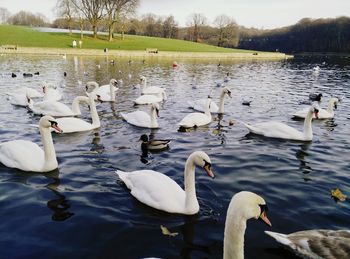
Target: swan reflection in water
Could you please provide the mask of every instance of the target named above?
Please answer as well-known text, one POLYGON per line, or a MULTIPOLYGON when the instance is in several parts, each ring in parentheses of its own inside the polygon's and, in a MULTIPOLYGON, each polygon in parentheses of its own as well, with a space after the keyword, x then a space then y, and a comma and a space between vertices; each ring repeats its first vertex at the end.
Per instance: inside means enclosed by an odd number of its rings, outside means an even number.
POLYGON ((221 123, 223 118, 223 114, 218 114, 216 118, 213 119, 218 122, 214 130, 212 130, 212 133, 218 137, 221 145, 225 145, 226 143, 226 139, 225 132, 226 134, 227 130, 223 129, 228 126, 225 126, 221 123))
POLYGON ((309 162, 306 161, 306 159, 309 155, 309 153, 308 152, 311 145, 311 142, 307 142, 309 143, 304 143, 300 145, 300 149, 298 150, 297 151, 295 155, 296 157, 300 162, 299 168, 302 173, 303 173, 304 177, 303 176, 304 181, 308 181, 311 180, 307 175, 311 173, 313 171, 310 165, 309 166, 309 162))

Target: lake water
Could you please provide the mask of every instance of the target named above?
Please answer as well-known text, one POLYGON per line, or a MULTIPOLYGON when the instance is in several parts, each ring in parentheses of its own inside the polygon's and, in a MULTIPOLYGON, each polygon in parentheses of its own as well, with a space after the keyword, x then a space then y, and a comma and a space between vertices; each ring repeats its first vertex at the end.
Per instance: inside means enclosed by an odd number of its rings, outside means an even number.
MULTIPOLYGON (((40 136, 36 127, 39 117, 8 103, 5 92, 25 86, 39 89, 42 81, 53 83, 63 90, 65 102, 69 104, 75 96, 84 94, 84 83, 91 80, 106 84, 112 78, 123 79, 124 83, 119 89, 116 103, 102 103, 97 106, 102 125, 99 130, 71 135, 53 135, 59 166, 58 170, 45 174, 26 173, 0 166, 0 258, 138 258, 147 257, 178 258, 222 258, 224 227, 227 207, 233 195, 242 190, 252 191, 264 197, 269 207, 268 215, 273 225, 270 229, 257 220, 249 220, 245 239, 245 258, 294 258, 293 254, 283 249, 273 240, 264 234, 264 230, 286 233, 307 229, 349 229, 350 201, 336 202, 330 196, 331 189, 339 188, 350 197, 349 167, 350 129, 349 124, 350 60, 234 61, 204 61, 177 60, 179 66, 175 69, 171 68, 172 60, 161 59, 147 60, 134 60, 130 63, 125 59, 116 60, 114 65, 106 58, 59 56, 43 57, 6 55, 0 57, 0 124, 1 142, 16 139, 26 139, 40 144, 40 136), (153 169, 164 173, 182 185, 184 164, 189 154, 196 150, 204 150, 211 158, 216 178, 211 180, 199 167, 196 176, 200 212, 193 216, 172 215, 149 208, 133 198, 114 172, 117 169, 128 171, 139 169, 153 169), (229 120, 260 121, 276 119, 302 130, 303 121, 291 120, 291 114, 301 107, 300 102, 308 100, 308 94, 321 91, 324 96, 321 106, 326 106, 331 95, 343 98, 334 119, 313 122, 314 140, 309 143, 268 139, 251 135, 239 122, 229 126, 229 120), (141 160, 139 136, 152 131, 129 125, 120 118, 120 112, 130 112, 137 109, 148 110, 148 106, 135 108, 132 101, 139 96, 139 90, 132 87, 138 83, 140 74, 146 76, 149 84, 165 87, 169 98, 161 106, 159 122, 161 128, 151 132, 158 138, 169 138, 173 140, 168 151, 150 155, 146 161, 141 160), (215 120, 208 126, 189 132, 178 132, 177 123, 191 110, 187 108, 187 101, 206 97, 210 92, 217 103, 221 88, 215 84, 222 81, 228 71, 231 79, 226 85, 232 89, 232 99, 226 98, 226 112, 219 125, 215 120), (160 225, 180 234, 175 237, 163 236, 160 225), (28 78, 22 76, 22 72, 33 73, 38 71, 41 75, 28 78), (312 72, 315 65, 321 66, 319 73, 312 72), (251 106, 242 105, 243 100, 251 100, 251 106), (198 87, 193 90, 194 76, 198 87), (12 72, 17 74, 16 78, 11 77, 12 72)), ((84 106, 82 118, 89 119, 89 110, 84 106)))

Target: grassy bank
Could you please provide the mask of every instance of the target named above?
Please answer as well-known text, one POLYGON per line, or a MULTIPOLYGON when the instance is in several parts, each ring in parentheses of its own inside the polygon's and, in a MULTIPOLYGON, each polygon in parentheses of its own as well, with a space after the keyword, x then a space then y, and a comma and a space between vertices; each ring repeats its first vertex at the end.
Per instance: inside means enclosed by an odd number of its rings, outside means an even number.
MULTIPOLYGON (((251 53, 257 51, 252 51, 237 49, 228 49, 209 45, 180 40, 149 37, 129 35, 125 35, 124 41, 119 36, 112 42, 105 41, 106 36, 100 34, 98 40, 89 35, 84 35, 83 44, 83 49, 98 49, 102 50, 105 48, 112 50, 144 50, 147 48, 156 48, 160 51, 200 52, 227 53, 251 53)), ((4 25, 0 25, 0 45, 8 45, 6 44, 17 45, 21 47, 61 48, 70 48, 73 40, 80 41, 80 34, 57 33, 39 32, 28 27, 4 25)))

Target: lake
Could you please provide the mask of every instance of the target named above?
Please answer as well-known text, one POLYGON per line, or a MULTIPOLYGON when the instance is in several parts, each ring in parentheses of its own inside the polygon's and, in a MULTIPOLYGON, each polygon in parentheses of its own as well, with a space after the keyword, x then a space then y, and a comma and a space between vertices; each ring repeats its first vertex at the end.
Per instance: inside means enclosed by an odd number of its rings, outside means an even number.
MULTIPOLYGON (((5 93, 24 86, 39 89, 43 81, 53 83, 63 91, 65 103, 70 104, 76 95, 84 95, 85 82, 93 80, 106 85, 112 77, 123 80, 114 103, 100 103, 97 108, 101 121, 101 128, 92 132, 53 135, 59 166, 57 170, 44 174, 36 174, 10 169, 0 164, 0 258, 137 258, 150 257, 173 258, 222 258, 224 229, 227 207, 233 195, 242 190, 252 191, 264 197, 269 207, 268 216, 274 227, 270 228, 253 219, 249 221, 245 237, 245 258, 294 258, 293 254, 282 248, 263 232, 267 230, 285 233, 308 229, 349 229, 350 201, 336 202, 331 198, 331 190, 337 188, 350 197, 349 167, 350 129, 349 125, 350 59, 300 59, 281 61, 226 61, 206 60, 177 60, 178 68, 171 68, 173 60, 163 59, 136 60, 118 59, 112 65, 111 58, 44 56, 30 56, 2 55, 0 59, 0 124, 1 142, 17 139, 26 139, 42 145, 37 127, 39 118, 23 108, 10 105, 5 93), (194 150, 203 150, 210 156, 216 178, 211 180, 199 167, 196 172, 196 189, 201 211, 195 216, 174 215, 155 210, 137 201, 114 173, 116 169, 127 171, 142 169, 152 169, 164 173, 183 186, 183 172, 186 159, 194 150), (326 107, 329 99, 334 96, 342 98, 333 120, 313 121, 314 140, 306 143, 263 138, 249 134, 247 129, 237 121, 255 122, 273 120, 284 122, 299 129, 303 128, 303 122, 291 119, 291 115, 302 107, 300 103, 308 100, 309 93, 323 93, 322 107, 326 107), (133 107, 133 101, 141 92, 133 86, 138 85, 140 75, 146 76, 148 84, 165 87, 169 99, 161 105, 159 121, 160 129, 152 130, 137 128, 122 120, 119 112, 130 112, 138 109, 149 111, 147 106, 133 107), (216 103, 221 90, 216 84, 222 82, 228 71, 231 79, 226 84, 232 91, 232 98, 225 98, 225 114, 221 120, 215 119, 210 125, 188 132, 178 132, 178 122, 190 111, 187 101, 203 98, 210 94, 216 103), (172 138, 169 150, 142 159, 139 138, 144 134, 153 134, 157 138, 172 138), (179 235, 174 237, 164 236, 160 228, 161 224, 179 235), (22 77, 24 73, 41 72, 33 77, 22 77), (242 101, 252 101, 250 106, 242 105, 242 101), (319 65, 320 71, 314 72, 313 67, 319 65), (10 77, 12 72, 18 75, 14 78, 10 77)), ((82 107, 82 118, 90 119, 88 107, 82 107)))

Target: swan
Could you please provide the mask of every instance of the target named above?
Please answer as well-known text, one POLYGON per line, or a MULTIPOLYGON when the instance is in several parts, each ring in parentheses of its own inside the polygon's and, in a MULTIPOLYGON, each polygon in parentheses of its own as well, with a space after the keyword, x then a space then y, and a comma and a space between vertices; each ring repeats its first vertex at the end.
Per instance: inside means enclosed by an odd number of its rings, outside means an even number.
POLYGON ((51 128, 55 129, 57 132, 61 132, 57 122, 53 117, 49 116, 45 116, 40 119, 39 124, 39 129, 41 136, 42 142, 44 147, 44 151, 36 144, 32 142, 24 140, 17 140, 5 142, 0 144, 0 162, 6 166, 12 168, 16 168, 24 171, 39 172, 48 172, 53 170, 57 168, 58 164, 54 147, 50 129, 51 128))
POLYGON ((211 99, 209 98, 208 97, 207 102, 205 108, 205 113, 191 113, 187 115, 181 120, 179 124, 180 128, 188 128, 202 126, 211 123, 212 119, 211 112, 210 114, 210 109, 211 99))
POLYGON ((311 141, 313 137, 312 125, 311 127, 313 113, 317 119, 318 109, 313 106, 311 106, 308 111, 308 113, 304 121, 304 128, 303 132, 297 130, 283 123, 279 122, 272 121, 259 123, 251 125, 246 123, 242 122, 245 127, 247 127, 250 132, 255 134, 262 135, 266 137, 286 139, 292 140, 305 141, 311 141))
POLYGON ((266 214, 268 210, 267 204, 263 198, 256 194, 251 192, 245 191, 241 191, 233 196, 231 200, 228 208, 227 213, 225 224, 224 237, 224 259, 244 259, 244 238, 246 227, 246 220, 253 218, 258 219, 265 223, 271 227, 271 224, 266 214))
POLYGON ((60 133, 69 133, 87 131, 95 129, 100 127, 100 120, 96 109, 95 100, 94 102, 95 95, 91 94, 87 97, 82 97, 81 100, 89 104, 90 108, 90 111, 92 119, 92 123, 90 123, 78 118, 71 117, 59 118, 55 120, 59 123, 61 130, 63 131, 60 133))
MULTIPOLYGON (((211 102, 210 107, 210 112, 212 113, 216 113, 223 114, 224 112, 224 99, 225 95, 228 95, 231 99, 231 91, 228 87, 224 87, 221 92, 220 97, 219 107, 213 102, 211 102)), ((197 111, 204 112, 205 107, 207 100, 208 99, 199 99, 201 100, 197 100, 192 103, 189 102, 190 107, 197 111)))
MULTIPOLYGON (((96 94, 94 95, 99 96, 99 100, 101 101, 108 102, 114 102, 115 100, 115 96, 116 92, 118 89, 116 86, 118 85, 118 81, 115 79, 111 79, 109 84, 100 86, 99 85, 97 82, 91 81, 86 83, 86 92, 90 86, 94 87, 93 91, 91 93, 96 94)), ((96 97, 95 100, 97 100, 96 97)))
POLYGON ((140 127, 149 128, 159 128, 159 126, 156 117, 159 116, 159 104, 155 103, 151 105, 151 108, 150 115, 143 111, 137 111, 129 113, 120 113, 120 114, 124 120, 125 120, 130 124, 140 127))
POLYGON ((277 242, 282 244, 290 249, 297 255, 303 258, 327 258, 332 259, 345 258, 349 258, 350 250, 350 230, 330 230, 318 229, 316 230, 312 230, 300 231, 289 234, 283 234, 269 231, 265 231, 266 234, 274 238, 277 242))
POLYGON ((27 107, 28 105, 29 96, 25 94, 20 93, 18 94, 13 94, 8 96, 8 99, 11 104, 16 106, 27 107))
MULTIPOLYGON (((334 116, 334 109, 336 109, 339 102, 339 99, 334 97, 329 100, 327 109, 324 109, 320 108, 319 110, 317 119, 326 119, 333 118, 334 116)), ((293 116, 293 117, 300 118, 305 118, 308 112, 308 108, 305 108, 294 113, 293 116)), ((313 116, 314 119, 317 117, 313 116)))
POLYGON ((143 88, 141 92, 142 95, 156 95, 160 97, 162 96, 164 99, 165 100, 167 99, 165 91, 165 89, 160 87, 154 86, 147 86, 147 80, 145 76, 141 76, 140 79, 141 82, 143 86, 143 88))
POLYGON ((148 94, 146 95, 142 95, 135 100, 134 99, 134 104, 138 105, 142 105, 156 103, 162 102, 162 101, 167 98, 164 98, 165 94, 165 92, 161 95, 163 96, 153 95, 148 94))
POLYGON ((191 215, 198 213, 199 209, 199 204, 196 196, 195 183, 195 169, 197 165, 203 168, 211 178, 214 178, 214 174, 211 170, 211 161, 208 155, 202 151, 194 151, 188 158, 185 165, 184 178, 184 190, 173 180, 164 174, 151 170, 141 170, 130 172, 125 172, 118 170, 115 172, 131 191, 131 193, 136 199, 145 204, 156 209, 172 213, 191 215))
POLYGON ((140 141, 142 141, 141 145, 141 149, 143 154, 147 154, 149 152, 147 151, 153 152, 162 151, 168 149, 171 141, 170 139, 151 139, 149 140, 148 136, 146 134, 142 134, 140 138, 140 141))
POLYGON ((80 102, 85 101, 86 97, 82 96, 76 96, 72 103, 72 107, 71 108, 67 106, 67 105, 60 102, 54 101, 44 101, 35 103, 29 98, 27 98, 27 103, 28 109, 32 111, 34 114, 41 115, 48 115, 56 117, 75 116, 81 115, 80 107, 79 106, 80 102))
POLYGON ((34 98, 43 97, 44 95, 38 91, 34 89, 27 87, 21 87, 23 88, 16 89, 16 90, 12 92, 8 92, 7 95, 11 96, 12 95, 20 95, 27 96, 31 98, 34 98))
POLYGON ((62 99, 62 95, 61 92, 54 87, 50 85, 49 85, 44 82, 43 87, 42 86, 44 95, 43 100, 46 101, 58 101, 62 99))

